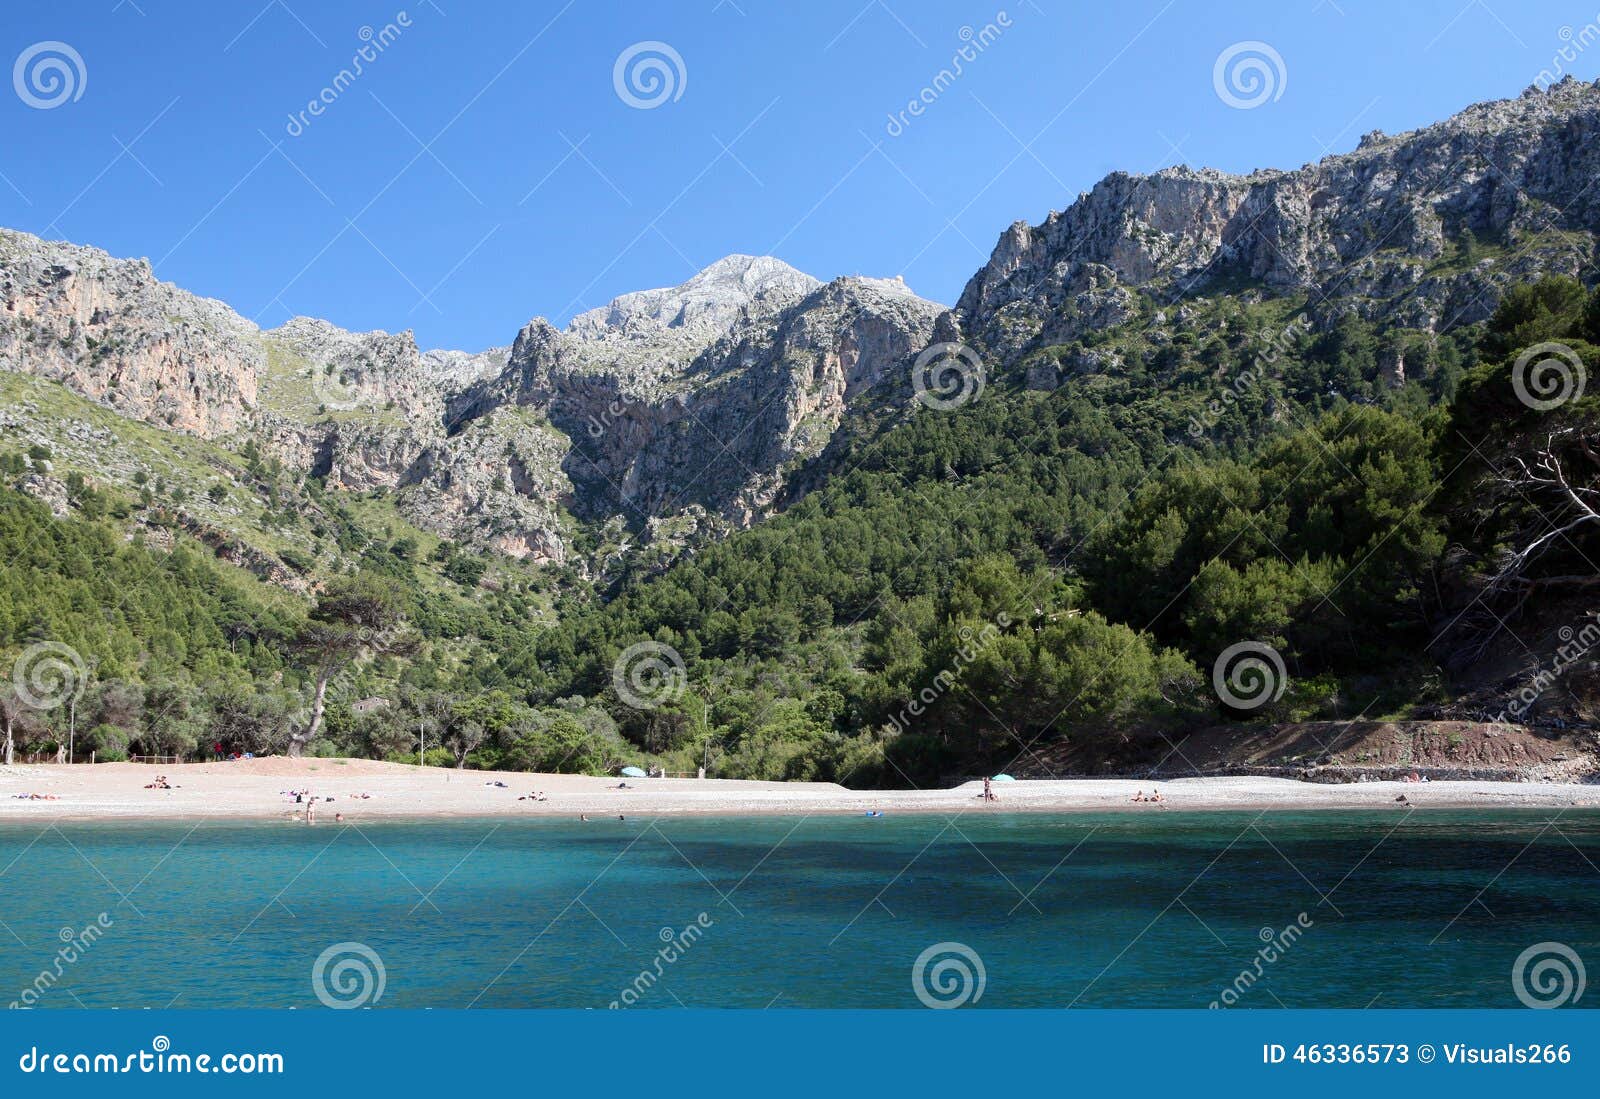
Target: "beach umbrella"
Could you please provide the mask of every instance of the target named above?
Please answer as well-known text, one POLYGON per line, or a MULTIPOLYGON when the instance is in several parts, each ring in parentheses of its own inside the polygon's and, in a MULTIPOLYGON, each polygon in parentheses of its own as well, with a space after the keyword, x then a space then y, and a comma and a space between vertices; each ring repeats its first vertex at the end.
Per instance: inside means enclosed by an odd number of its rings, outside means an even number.
POLYGON ((1013 776, 1003 773, 993 776, 991 781, 996 782, 1011 782, 1016 781, 1013 776))
POLYGON ((621 769, 620 774, 625 777, 637 777, 635 778, 647 777, 645 771, 635 766, 628 766, 621 769))

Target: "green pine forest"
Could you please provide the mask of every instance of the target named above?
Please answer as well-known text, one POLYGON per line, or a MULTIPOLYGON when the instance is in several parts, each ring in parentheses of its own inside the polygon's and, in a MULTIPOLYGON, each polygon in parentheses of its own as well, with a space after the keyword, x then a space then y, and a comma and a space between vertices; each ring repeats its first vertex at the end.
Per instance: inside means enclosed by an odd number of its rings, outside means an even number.
POLYGON ((1297 321, 1302 302, 1242 295, 1195 299, 1172 321, 1149 299, 1142 319, 990 369, 982 395, 955 411, 933 411, 886 391, 798 476, 787 508, 752 529, 583 583, 570 568, 543 577, 491 569, 464 547, 375 538, 334 492, 278 468, 262 472, 285 493, 316 502, 327 534, 363 564, 360 570, 317 576, 314 597, 260 581, 185 531, 170 501, 69 477, 70 515, 60 519, 16 486, 51 455, 0 446, 0 650, 6 670, 53 642, 80 657, 81 691, 70 705, 34 708, 15 679, 0 686, 0 719, 19 756, 122 759, 135 754, 195 757, 215 751, 377 757, 446 766, 603 773, 625 762, 737 778, 836 780, 855 787, 925 785, 1052 760, 1090 769, 1134 757, 1155 738, 1228 723, 1422 715, 1456 697, 1460 672, 1488 641, 1473 605, 1506 616, 1529 613, 1529 593, 1585 575, 1600 538, 1592 522, 1540 542, 1572 509, 1559 484, 1509 474, 1543 455, 1592 481, 1598 471, 1583 436, 1600 407, 1591 395, 1539 412, 1513 393, 1514 361, 1529 346, 1557 340, 1591 363, 1600 344, 1600 297, 1570 279, 1551 278, 1510 291, 1489 321, 1439 335, 1375 325, 1352 315, 1318 330, 1297 321), (1289 683, 1281 698, 1246 714, 1222 705, 1210 681, 1217 654, 1239 641, 1265 642, 1283 656, 1289 683), (621 654, 643 643, 676 655, 659 696, 639 708, 614 672, 621 654), (1055 390, 1028 389, 1028 369, 1045 363, 1066 372, 1055 390), (1096 373, 1074 369, 1091 352, 1120 362, 1096 373))

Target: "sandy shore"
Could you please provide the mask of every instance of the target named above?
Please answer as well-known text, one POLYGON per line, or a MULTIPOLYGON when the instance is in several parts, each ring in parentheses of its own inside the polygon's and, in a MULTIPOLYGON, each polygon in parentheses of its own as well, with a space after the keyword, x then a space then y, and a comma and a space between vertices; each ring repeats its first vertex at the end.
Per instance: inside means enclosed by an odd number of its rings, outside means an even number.
MULTIPOLYGON (((1149 780, 1083 779, 997 783, 998 803, 984 805, 976 782, 940 791, 852 791, 833 784, 677 779, 629 779, 629 789, 617 789, 619 779, 420 768, 365 760, 270 759, 157 767, 132 764, 0 767, 0 823, 81 819, 284 819, 302 809, 288 792, 309 789, 317 799, 317 819, 331 822, 337 812, 354 821, 384 818, 558 816, 613 814, 793 814, 862 812, 871 808, 898 814, 966 810, 982 812, 1162 811, 1159 806, 1130 802, 1135 793, 1152 789, 1149 780), (173 789, 145 789, 158 773, 166 775, 173 789), (538 790, 549 800, 518 800, 538 790), (52 800, 18 798, 30 794, 51 795, 52 800)), ((1398 808, 1397 796, 1416 807, 1600 807, 1600 785, 1444 781, 1419 784, 1384 782, 1332 785, 1263 777, 1206 777, 1159 783, 1172 810, 1237 809, 1398 808)))

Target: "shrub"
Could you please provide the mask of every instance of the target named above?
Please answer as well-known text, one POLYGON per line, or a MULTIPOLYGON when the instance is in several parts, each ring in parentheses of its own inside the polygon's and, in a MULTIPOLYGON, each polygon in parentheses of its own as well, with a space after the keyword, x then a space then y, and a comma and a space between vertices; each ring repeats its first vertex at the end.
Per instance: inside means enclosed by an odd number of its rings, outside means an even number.
POLYGON ((85 739, 89 748, 93 751, 98 762, 125 762, 128 757, 128 749, 132 736, 125 730, 113 724, 101 724, 94 727, 85 739))

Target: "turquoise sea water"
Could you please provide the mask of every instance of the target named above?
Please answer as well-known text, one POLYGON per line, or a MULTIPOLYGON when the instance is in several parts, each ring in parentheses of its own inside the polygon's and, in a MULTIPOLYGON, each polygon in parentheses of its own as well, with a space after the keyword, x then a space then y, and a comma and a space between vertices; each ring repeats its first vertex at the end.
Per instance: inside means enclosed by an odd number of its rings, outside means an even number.
POLYGON ((0 826, 0 1004, 28 997, 40 1007, 319 1007, 316 963, 332 946, 320 978, 330 997, 372 998, 382 966, 380 1007, 738 1007, 918 1007, 913 969, 930 947, 921 985, 985 1007, 1205 1007, 1229 989, 1237 1007, 1518 1007, 1511 971, 1526 947, 1552 941, 1600 965, 1600 813, 1405 811, 1280 813, 749 818, 360 824, 78 824, 0 826), (1273 961, 1260 957, 1269 936, 1280 946, 1273 961))

